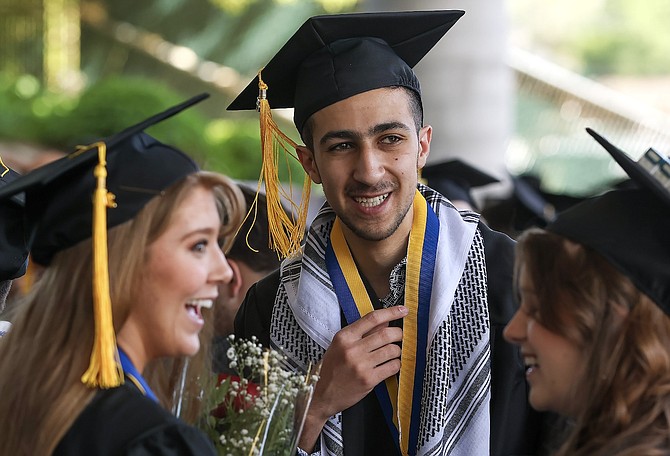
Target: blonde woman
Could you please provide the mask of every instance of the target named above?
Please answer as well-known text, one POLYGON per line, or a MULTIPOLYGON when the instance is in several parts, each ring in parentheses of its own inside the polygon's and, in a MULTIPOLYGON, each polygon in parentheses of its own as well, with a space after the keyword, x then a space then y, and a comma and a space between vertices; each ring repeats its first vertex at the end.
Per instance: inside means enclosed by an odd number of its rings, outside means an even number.
POLYGON ((189 156, 138 131, 188 105, 192 101, 106 141, 26 176, 1 196, 13 191, 26 191, 26 216, 34 228, 32 258, 47 267, 33 291, 20 305, 12 330, 0 342, 0 420, 3 431, 0 453, 10 455, 85 454, 214 454, 214 448, 202 433, 178 420, 160 406, 142 374, 146 365, 157 358, 195 355, 200 347, 199 334, 204 324, 204 314, 217 296, 217 287, 233 276, 218 242, 229 242, 241 220, 243 201, 237 187, 225 176, 199 171, 189 156), (91 352, 96 348, 105 324, 100 318, 105 307, 98 304, 100 289, 100 230, 92 236, 91 195, 106 167, 108 202, 106 230, 108 249, 109 298, 123 380, 119 387, 104 383, 102 374, 86 376, 95 369, 91 352))

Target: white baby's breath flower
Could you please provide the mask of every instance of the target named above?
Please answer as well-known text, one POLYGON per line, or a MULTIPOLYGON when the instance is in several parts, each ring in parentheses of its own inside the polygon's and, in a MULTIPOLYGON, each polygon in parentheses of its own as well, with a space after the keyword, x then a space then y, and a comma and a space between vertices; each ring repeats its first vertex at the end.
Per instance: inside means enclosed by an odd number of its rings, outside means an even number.
POLYGON ((293 428, 293 423, 302 421, 295 416, 296 410, 305 408, 295 407, 306 394, 310 395, 313 391, 313 383, 318 380, 318 375, 306 375, 286 370, 285 358, 275 350, 265 350, 255 337, 248 340, 229 338, 232 347, 226 352, 230 367, 241 377, 239 381, 230 379, 225 380, 225 387, 221 389, 217 401, 225 394, 224 403, 228 404, 226 415, 215 419, 209 417, 206 421, 208 434, 213 436, 219 434, 214 441, 217 446, 219 454, 239 456, 261 455, 259 448, 263 447, 263 454, 286 456, 293 454, 295 437, 298 430, 293 428))

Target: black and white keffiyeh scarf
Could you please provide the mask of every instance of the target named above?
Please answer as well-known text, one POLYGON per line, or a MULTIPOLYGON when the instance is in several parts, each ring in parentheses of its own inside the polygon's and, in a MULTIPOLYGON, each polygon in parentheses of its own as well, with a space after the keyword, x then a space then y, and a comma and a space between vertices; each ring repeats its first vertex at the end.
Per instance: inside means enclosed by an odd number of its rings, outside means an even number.
MULTIPOLYGON (((417 448, 410 448, 409 454, 426 455, 481 455, 489 453, 490 419, 489 415, 490 379, 489 318, 487 300, 487 283, 483 241, 478 228, 478 215, 470 212, 459 212, 440 194, 420 184, 419 189, 439 219, 439 232, 431 296, 427 344, 417 448)), ((336 333, 342 327, 339 303, 326 267, 325 254, 335 214, 326 203, 311 225, 303 252, 284 261, 281 268, 281 280, 273 311, 270 336, 273 347, 287 356, 287 368, 305 372, 308 365, 320 361, 336 333)), ((340 412, 327 422, 320 436, 320 455, 343 455, 342 416, 340 412)))

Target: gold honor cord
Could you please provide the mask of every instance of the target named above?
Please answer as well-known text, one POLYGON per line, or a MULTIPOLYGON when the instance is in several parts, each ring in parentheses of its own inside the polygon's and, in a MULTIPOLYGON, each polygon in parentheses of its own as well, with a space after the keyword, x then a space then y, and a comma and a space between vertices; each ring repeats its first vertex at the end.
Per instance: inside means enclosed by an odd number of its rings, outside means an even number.
MULTIPOLYGON (((385 381, 393 409, 393 422, 399 432, 400 448, 403 455, 407 455, 409 451, 410 422, 412 413, 416 360, 418 330, 419 284, 421 273, 421 264, 427 220, 427 202, 417 189, 413 203, 413 218, 407 254, 407 268, 405 290, 405 305, 408 309, 408 314, 403 320, 401 367, 399 378, 399 386, 396 376, 391 376, 385 381)), ((341 270, 356 304, 361 317, 373 311, 373 307, 343 234, 340 219, 336 217, 331 234, 331 243, 341 270)))
POLYGON ((138 389, 144 396, 147 396, 147 392, 146 390, 139 380, 133 375, 127 372, 125 374, 128 378, 138 389))
MULTIPOLYGON (((364 285, 343 234, 340 219, 336 217, 331 233, 331 243, 337 260, 341 270, 356 304, 361 318, 374 310, 370 298, 364 285)), ((398 384, 396 376, 394 375, 385 380, 386 385, 393 409, 393 423, 398 429, 397 410, 398 384)))
POLYGON ((408 454, 408 447, 413 400, 418 332, 419 282, 421 274, 422 257, 427 217, 427 202, 417 189, 414 197, 413 208, 413 219, 408 248, 406 272, 405 297, 405 305, 409 310, 408 314, 403 320, 403 330, 399 394, 398 398, 400 443, 402 455, 408 454))

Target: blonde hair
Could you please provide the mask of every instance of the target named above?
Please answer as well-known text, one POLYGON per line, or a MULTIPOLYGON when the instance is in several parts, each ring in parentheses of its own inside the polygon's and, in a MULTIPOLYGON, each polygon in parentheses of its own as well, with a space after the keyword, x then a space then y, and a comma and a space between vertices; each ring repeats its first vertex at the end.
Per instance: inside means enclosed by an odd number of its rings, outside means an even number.
POLYGON ((632 282, 595 251, 549 232, 533 229, 522 235, 517 246, 516 278, 524 266, 538 295, 538 308, 533 310, 539 322, 552 331, 574 341, 583 347, 586 367, 581 377, 576 379, 573 403, 579 405, 564 442, 557 451, 556 456, 601 456, 667 455, 670 444, 670 318, 648 297, 636 288, 632 282))
MULTIPOLYGON (((88 364, 94 333, 91 275, 91 243, 90 238, 58 253, 28 296, 18 305, 12 330, 0 342, 0 427, 3 435, 0 447, 3 454, 51 454, 61 439, 96 392, 84 386, 80 379, 88 364)), ((229 246, 243 216, 244 201, 238 188, 228 177, 208 172, 197 172, 186 177, 154 198, 131 220, 108 230, 110 285, 115 328, 117 332, 126 319, 145 264, 147 247, 165 231, 175 210, 190 192, 198 186, 211 190, 215 197, 222 224, 221 234, 225 248, 229 246)))

